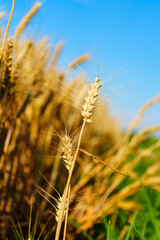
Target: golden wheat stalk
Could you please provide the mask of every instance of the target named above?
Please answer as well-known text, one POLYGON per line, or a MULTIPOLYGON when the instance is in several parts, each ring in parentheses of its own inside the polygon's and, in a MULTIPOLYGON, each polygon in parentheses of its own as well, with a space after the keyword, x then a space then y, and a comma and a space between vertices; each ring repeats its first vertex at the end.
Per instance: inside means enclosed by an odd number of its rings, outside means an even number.
POLYGON ((17 28, 16 27, 15 36, 15 42, 17 41, 20 35, 28 23, 38 10, 41 6, 42 4, 41 2, 37 2, 25 16, 19 24, 17 28))
POLYGON ((3 56, 5 45, 6 41, 9 28, 13 13, 15 4, 15 0, 13 0, 12 7, 10 15, 7 26, 5 33, 5 34, 2 46, 0 50, 0 62, 3 56))
POLYGON ((85 124, 85 121, 83 121, 82 127, 80 133, 77 146, 75 154, 73 160, 69 173, 69 174, 65 188, 63 196, 63 201, 61 205, 61 210, 59 214, 59 220, 57 226, 55 240, 58 240, 59 238, 60 233, 63 219, 65 207, 66 205, 66 201, 68 193, 68 192, 70 185, 72 175, 74 167, 78 153, 79 149, 82 136, 85 124))
POLYGON ((75 154, 73 159, 72 164, 70 168, 69 174, 65 188, 63 196, 63 201, 61 205, 61 210, 59 214, 59 220, 57 226, 55 240, 58 240, 59 238, 60 233, 65 209, 67 197, 67 195, 69 199, 69 195, 68 193, 70 188, 70 184, 72 176, 73 171, 77 157, 79 150, 83 132, 84 128, 86 123, 90 123, 92 121, 94 112, 96 106, 97 100, 98 102, 99 89, 101 86, 100 82, 99 81, 99 77, 97 76, 94 83, 90 85, 90 89, 88 90, 88 94, 86 98, 85 99, 83 106, 82 104, 82 109, 81 113, 83 117, 83 122, 79 136, 78 142, 75 154))
POLYGON ((66 238, 67 224, 68 217, 69 205, 70 192, 71 186, 69 186, 67 200, 68 200, 66 204, 65 220, 64 228, 63 235, 63 240, 67 239, 66 238))

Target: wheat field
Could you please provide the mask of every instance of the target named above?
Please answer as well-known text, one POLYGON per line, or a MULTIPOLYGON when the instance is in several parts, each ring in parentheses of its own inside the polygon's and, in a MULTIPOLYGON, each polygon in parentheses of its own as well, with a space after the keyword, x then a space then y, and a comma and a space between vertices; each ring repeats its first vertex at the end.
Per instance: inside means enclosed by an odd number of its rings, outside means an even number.
MULTIPOLYGON (((160 95, 150 100, 146 105, 141 107, 135 118, 129 125, 126 131, 122 130, 117 120, 111 114, 106 103, 100 97, 103 90, 103 81, 97 76, 87 84, 84 73, 77 75, 75 69, 90 58, 87 54, 78 57, 72 61, 64 71, 58 68, 57 61, 63 47, 63 41, 58 42, 53 51, 49 47, 48 39, 45 37, 38 42, 33 39, 21 39, 20 37, 26 26, 42 5, 39 1, 22 20, 15 30, 14 36, 7 37, 8 26, 4 34, 1 28, 0 53, 0 115, 0 239, 114 239, 124 239, 129 233, 130 225, 135 217, 135 212, 143 210, 143 205, 137 195, 146 188, 154 191, 158 194, 160 190, 160 139, 152 137, 152 134, 160 130, 160 125, 154 127, 150 126, 139 131, 135 131, 136 127, 143 121, 143 116, 147 110, 160 101, 160 95), (104 231, 97 231, 97 226, 102 227, 104 219, 109 219, 108 229, 114 230, 119 223, 120 229, 116 237, 109 238, 109 232, 106 238, 104 231), (121 221, 119 213, 127 214, 127 221, 121 221), (71 71, 75 73, 75 78, 68 81, 68 75, 71 71)), ((129 239, 139 239, 133 236, 138 234, 131 230, 129 239)), ((157 234, 160 232, 158 225, 157 234)), ((0 17, 3 18, 3 12, 0 17)))

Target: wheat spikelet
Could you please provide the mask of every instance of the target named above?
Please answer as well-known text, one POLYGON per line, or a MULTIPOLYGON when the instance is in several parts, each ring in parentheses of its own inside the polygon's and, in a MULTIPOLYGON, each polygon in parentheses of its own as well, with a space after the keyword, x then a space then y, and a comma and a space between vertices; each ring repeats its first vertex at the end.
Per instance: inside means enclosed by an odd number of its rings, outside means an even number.
POLYGON ((52 61, 52 65, 55 65, 58 58, 60 54, 63 47, 64 43, 63 41, 59 41, 57 45, 56 46, 54 54, 52 61))
POLYGON ((38 10, 42 4, 41 2, 37 2, 32 8, 25 16, 19 24, 17 28, 16 27, 15 36, 15 41, 17 41, 21 33, 24 29, 30 20, 35 14, 38 10))
POLYGON ((69 70, 73 69, 80 64, 88 60, 89 59, 89 55, 85 54, 86 55, 83 55, 74 60, 69 66, 68 68, 69 70))
MULTIPOLYGON (((55 219, 58 223, 59 220, 60 212, 62 207, 63 197, 64 196, 61 197, 60 195, 57 200, 57 204, 56 208, 55 219)), ((66 214, 67 208, 68 199, 67 198, 66 203, 64 210, 62 221, 64 220, 66 214)))
POLYGON ((65 135, 62 139, 62 150, 63 154, 62 158, 64 162, 67 169, 69 170, 72 164, 73 160, 73 154, 72 156, 73 150, 73 145, 71 139, 68 135, 65 135))
POLYGON ((83 119, 84 121, 89 123, 92 122, 94 110, 95 110, 96 104, 98 99, 99 91, 98 91, 101 86, 100 82, 99 81, 99 77, 97 76, 94 83, 90 85, 90 91, 89 89, 88 94, 82 107, 82 111, 81 113, 83 117, 83 119))

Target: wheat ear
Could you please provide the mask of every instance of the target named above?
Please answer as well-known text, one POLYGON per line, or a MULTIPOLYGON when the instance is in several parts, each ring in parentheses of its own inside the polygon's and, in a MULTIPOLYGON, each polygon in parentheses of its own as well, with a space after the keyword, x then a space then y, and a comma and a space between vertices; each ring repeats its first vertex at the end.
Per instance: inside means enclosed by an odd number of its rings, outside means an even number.
POLYGON ((65 135, 62 139, 62 159, 65 165, 68 170, 69 171, 71 167, 73 160, 73 146, 71 138, 67 135, 65 135))
POLYGON ((55 49, 54 54, 52 61, 52 63, 50 64, 55 65, 60 54, 62 50, 64 43, 63 41, 59 41, 55 49))
MULTIPOLYGON (((61 198, 60 196, 57 200, 56 212, 55 216, 55 220, 58 222, 59 221, 59 217, 60 213, 63 200, 63 195, 61 198)), ((67 209, 67 205, 66 203, 64 211, 63 217, 62 221, 64 219, 66 214, 67 209)), ((68 201, 69 200, 65 201, 68 202, 68 201)))
POLYGON ((89 60, 89 55, 85 54, 77 58, 69 65, 68 69, 71 70, 78 66, 79 66, 79 64, 83 63, 88 60, 89 60))
POLYGON ((37 2, 25 16, 19 24, 17 28, 16 27, 15 36, 15 41, 17 41, 21 33, 24 29, 30 20, 35 14, 38 10, 42 4, 41 2, 37 2))
POLYGON ((84 103, 82 107, 82 111, 81 113, 83 117, 83 121, 88 122, 88 123, 92 122, 94 111, 96 107, 97 102, 99 93, 99 88, 101 87, 101 83, 99 81, 99 77, 97 76, 94 83, 92 85, 91 83, 90 90, 89 89, 88 94, 86 98, 85 99, 84 103))
POLYGON ((140 122, 142 118, 142 117, 147 110, 153 105, 159 102, 160 100, 160 95, 157 96, 152 99, 146 104, 141 108, 136 119, 129 125, 129 132, 130 132, 137 127, 137 126, 140 122))

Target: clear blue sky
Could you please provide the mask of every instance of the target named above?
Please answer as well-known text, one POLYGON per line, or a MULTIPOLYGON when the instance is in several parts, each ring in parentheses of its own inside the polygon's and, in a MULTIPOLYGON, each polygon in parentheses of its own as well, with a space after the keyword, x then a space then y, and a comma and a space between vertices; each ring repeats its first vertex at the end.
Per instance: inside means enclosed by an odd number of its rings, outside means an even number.
MULTIPOLYGON (((160 93, 160 0, 42 0, 43 4, 40 10, 26 31, 26 36, 30 35, 35 37, 37 40, 46 35, 50 36, 50 42, 53 48, 58 40, 64 40, 65 44, 59 63, 62 66, 66 66, 65 58, 69 62, 76 57, 84 53, 89 53, 91 56, 91 61, 85 65, 82 66, 91 79, 95 78, 97 72, 100 44, 101 46, 101 52, 100 75, 105 78, 124 65, 127 64, 121 72, 126 72, 122 75, 114 79, 110 84, 114 86, 125 82, 135 82, 135 85, 126 89, 126 95, 113 98, 114 103, 111 106, 111 111, 119 116, 122 120, 124 126, 133 119, 136 113, 143 104, 156 95, 160 93)), ((17 0, 10 30, 10 34, 12 34, 17 24, 35 2, 34 0, 17 0)), ((141 127, 148 125, 155 125, 160 123, 160 104, 158 104, 150 110, 144 119, 141 127)), ((0 1, 1 10, 10 11, 12 1, 5 0, 0 1)), ((6 24, 7 17, 3 23, 6 24)))

